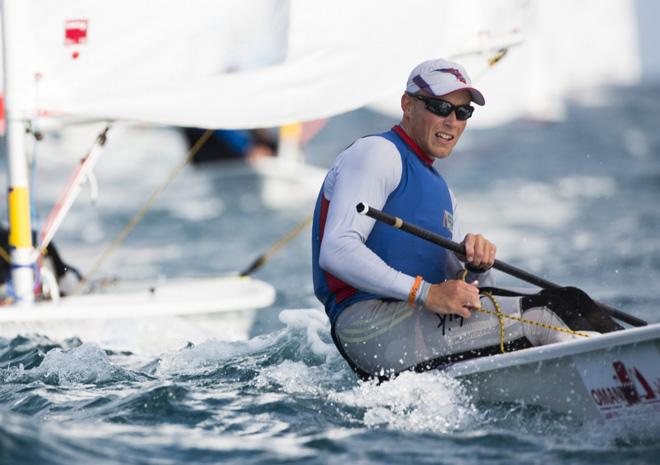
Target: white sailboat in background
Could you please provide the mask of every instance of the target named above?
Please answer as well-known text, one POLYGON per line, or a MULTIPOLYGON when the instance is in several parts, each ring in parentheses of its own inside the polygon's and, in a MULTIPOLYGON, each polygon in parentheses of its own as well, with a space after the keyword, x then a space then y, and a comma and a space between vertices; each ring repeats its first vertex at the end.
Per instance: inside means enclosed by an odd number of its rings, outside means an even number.
MULTIPOLYGON (((105 9, 99 1, 90 6, 90 11, 80 11, 76 2, 57 6, 66 19, 60 23, 59 18, 35 17, 32 13, 40 10, 47 2, 24 3, 8 1, 3 3, 5 80, 5 105, 7 117, 7 146, 9 177, 10 238, 12 269, 13 305, 4 305, 0 314, 2 335, 10 337, 25 332, 41 332, 57 338, 79 336, 114 349, 142 349, 147 352, 166 350, 199 337, 221 337, 225 339, 239 339, 247 337, 256 309, 266 307, 274 302, 275 292, 271 285, 260 280, 235 276, 169 281, 141 290, 92 295, 77 295, 51 301, 34 302, 34 265, 39 254, 34 252, 31 236, 29 192, 28 188, 26 127, 36 120, 57 126, 75 120, 91 120, 88 115, 67 110, 63 112, 33 96, 41 93, 41 78, 54 75, 65 76, 55 88, 59 91, 81 86, 89 77, 75 78, 84 66, 76 67, 84 45, 90 43, 102 49, 109 43, 104 39, 88 33, 88 27, 120 27, 119 15, 98 21, 105 9), (154 332, 149 323, 155 316, 161 321, 172 317, 210 315, 215 315, 216 324, 210 324, 208 319, 201 325, 208 331, 186 331, 189 326, 177 320, 172 326, 175 330, 163 333, 161 323, 154 332), (51 70, 47 47, 56 42, 73 62, 61 66, 58 62, 51 70), (55 37, 48 34, 39 37, 33 32, 57 23, 62 26, 55 37), (30 53, 33 49, 44 53, 30 53), (82 19, 75 14, 87 15, 82 19)), ((52 238, 80 188, 80 183, 92 176, 92 170, 105 141, 106 129, 67 186, 67 194, 61 197, 45 226, 42 247, 52 238)), ((52 292, 55 283, 50 282, 51 296, 58 296, 52 292)), ((99 83, 102 88, 108 84, 107 80, 99 83)), ((42 95, 50 95, 48 88, 42 95)))

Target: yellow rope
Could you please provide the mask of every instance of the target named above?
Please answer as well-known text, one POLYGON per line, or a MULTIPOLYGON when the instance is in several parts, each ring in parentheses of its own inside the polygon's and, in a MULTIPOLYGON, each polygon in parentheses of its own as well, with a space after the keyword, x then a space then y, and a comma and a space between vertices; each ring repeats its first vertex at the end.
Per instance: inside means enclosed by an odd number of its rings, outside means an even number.
MULTIPOLYGON (((494 296, 489 292, 485 292, 481 294, 489 299, 493 304, 496 310, 494 311, 488 310, 482 307, 470 309, 497 317, 499 321, 500 333, 500 350, 503 354, 505 351, 504 346, 505 342, 504 327, 504 319, 508 319, 519 322, 523 324, 527 324, 555 331, 577 336, 586 337, 590 337, 589 335, 568 329, 514 316, 508 315, 502 312, 500 307, 494 296)), ((468 274, 468 272, 465 268, 461 273, 460 271, 457 279, 465 281, 468 274)))
POLYGON ((207 129, 203 134, 196 142, 190 150, 182 162, 180 162, 165 180, 148 199, 142 207, 119 233, 115 239, 105 250, 89 272, 85 276, 80 282, 78 289, 76 289, 75 294, 79 294, 88 281, 98 270, 104 261, 123 241, 137 224, 145 215, 148 210, 157 198, 174 179, 179 173, 192 159, 212 135, 213 130, 207 129))
POLYGON ((578 332, 568 329, 534 321, 532 320, 528 320, 523 318, 505 314, 503 313, 489 310, 482 308, 474 308, 472 309, 483 313, 495 316, 501 319, 508 319, 522 323, 531 325, 572 335, 575 335, 588 338, 590 335, 578 332))
POLYGON ((499 320, 500 340, 500 349, 501 353, 505 353, 504 343, 505 345, 504 322, 504 314, 501 309, 498 303, 494 297, 491 292, 485 292, 481 294, 490 299, 496 309, 495 314, 499 320))
POLYGON ((468 274, 468 270, 464 268, 461 272, 460 270, 457 277, 457 279, 465 282, 468 274))

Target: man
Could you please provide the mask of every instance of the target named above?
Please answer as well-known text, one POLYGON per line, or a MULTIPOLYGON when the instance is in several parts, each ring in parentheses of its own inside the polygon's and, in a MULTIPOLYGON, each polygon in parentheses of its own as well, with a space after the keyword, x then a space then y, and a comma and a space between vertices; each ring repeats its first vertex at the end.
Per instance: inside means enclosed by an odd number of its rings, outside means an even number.
MULTIPOLYGON (((484 307, 521 317, 520 296, 479 297, 479 286, 493 286, 494 279, 490 270, 496 255, 496 246, 481 234, 461 234, 459 206, 440 173, 433 168, 433 162, 448 157, 459 140, 474 109, 470 103, 485 105, 483 94, 472 86, 469 76, 460 64, 437 58, 420 64, 411 71, 401 102, 403 114, 400 124, 385 133, 359 139, 339 155, 326 177, 316 206, 313 230, 313 265, 315 293, 324 305, 332 324, 333 338, 339 350, 360 377, 386 379, 404 370, 426 370, 459 360, 496 352, 502 341, 507 351, 530 346, 530 342, 543 343, 548 334, 533 334, 515 320, 505 320, 500 332, 500 318, 473 310, 484 307), (419 238, 357 214, 355 208, 359 201, 464 244, 465 256, 457 256, 419 238)), ((547 303, 547 296, 533 301, 535 308, 547 303)))

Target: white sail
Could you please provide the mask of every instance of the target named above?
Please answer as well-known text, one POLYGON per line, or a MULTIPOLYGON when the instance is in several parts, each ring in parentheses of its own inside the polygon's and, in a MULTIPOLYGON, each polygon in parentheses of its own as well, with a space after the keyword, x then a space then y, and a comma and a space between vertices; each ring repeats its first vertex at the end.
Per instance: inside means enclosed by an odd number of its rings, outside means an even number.
POLYGON ((134 120, 183 126, 238 128, 277 126, 287 122, 317 119, 354 109, 385 96, 402 92, 408 71, 421 60, 450 53, 477 41, 484 22, 473 16, 471 24, 460 16, 470 8, 450 6, 450 2, 433 0, 394 1, 390 0, 333 1, 309 0, 241 0, 170 2, 118 0, 111 2, 95 0, 18 0, 12 20, 21 22, 20 36, 11 39, 21 47, 21 64, 11 71, 20 77, 21 89, 12 105, 14 111, 26 118, 41 116, 75 115, 87 118, 134 120))

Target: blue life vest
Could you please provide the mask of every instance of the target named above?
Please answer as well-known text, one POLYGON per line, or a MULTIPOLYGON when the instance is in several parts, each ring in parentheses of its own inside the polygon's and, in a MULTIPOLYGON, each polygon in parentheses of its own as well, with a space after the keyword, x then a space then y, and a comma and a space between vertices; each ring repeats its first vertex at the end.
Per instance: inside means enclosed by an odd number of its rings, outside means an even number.
MULTIPOLYGON (((393 130, 378 135, 392 142, 398 149, 402 162, 402 170, 401 179, 397 187, 389 196, 382 210, 387 213, 451 239, 452 235, 453 209, 448 186, 440 174, 429 164, 425 163, 405 141, 393 130)), ((447 251, 443 248, 417 237, 377 221, 366 242, 367 246, 392 268, 414 277, 420 274, 426 282, 437 283, 446 280, 446 269, 447 251)), ((345 308, 357 302, 384 297, 355 289, 319 267, 319 256, 328 203, 324 197, 322 188, 316 203, 312 232, 313 274, 315 294, 323 304, 332 324, 345 308)))

